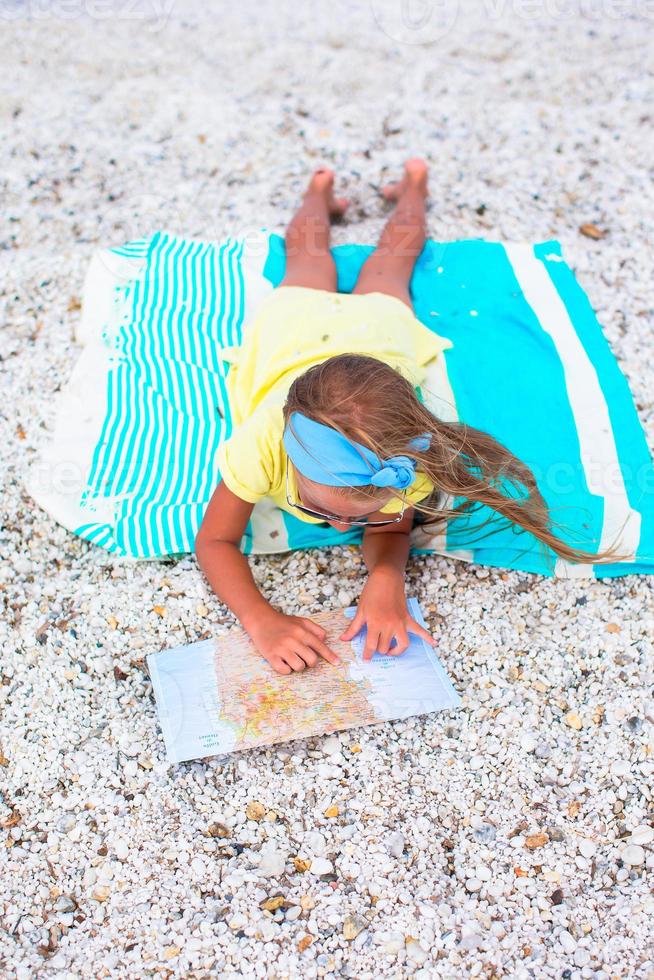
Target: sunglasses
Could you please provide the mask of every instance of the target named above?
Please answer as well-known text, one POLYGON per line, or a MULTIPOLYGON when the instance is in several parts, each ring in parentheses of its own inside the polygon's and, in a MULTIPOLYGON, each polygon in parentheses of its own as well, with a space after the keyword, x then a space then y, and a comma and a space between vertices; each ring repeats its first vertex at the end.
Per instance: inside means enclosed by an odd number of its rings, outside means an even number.
POLYGON ((365 526, 371 526, 386 525, 394 523, 398 523, 402 520, 406 507, 406 489, 402 496, 402 508, 398 515, 394 518, 378 520, 369 520, 368 516, 352 517, 342 517, 339 515, 323 513, 309 508, 290 498, 289 485, 288 458, 286 461, 286 499, 290 506, 310 516, 324 520, 330 521, 334 521, 341 524, 365 526))

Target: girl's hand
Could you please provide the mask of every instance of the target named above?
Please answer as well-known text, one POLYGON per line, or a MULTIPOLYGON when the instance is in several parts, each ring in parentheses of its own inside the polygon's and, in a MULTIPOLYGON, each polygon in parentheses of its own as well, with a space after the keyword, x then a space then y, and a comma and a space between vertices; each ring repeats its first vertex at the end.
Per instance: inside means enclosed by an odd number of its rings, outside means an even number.
POLYGON ((263 618, 259 619, 254 627, 250 626, 248 631, 257 649, 277 673, 288 674, 316 665, 321 657, 334 665, 340 665, 339 657, 325 644, 326 630, 308 618, 283 614, 271 608, 263 618))
POLYGON ((361 594, 356 614, 350 625, 339 639, 344 641, 353 639, 363 626, 367 626, 367 636, 363 656, 366 661, 371 659, 375 651, 393 656, 403 653, 409 645, 408 631, 422 637, 433 647, 438 641, 410 616, 407 608, 403 575, 393 570, 379 569, 371 572, 361 594), (391 650, 391 642, 395 636, 397 643, 391 650))

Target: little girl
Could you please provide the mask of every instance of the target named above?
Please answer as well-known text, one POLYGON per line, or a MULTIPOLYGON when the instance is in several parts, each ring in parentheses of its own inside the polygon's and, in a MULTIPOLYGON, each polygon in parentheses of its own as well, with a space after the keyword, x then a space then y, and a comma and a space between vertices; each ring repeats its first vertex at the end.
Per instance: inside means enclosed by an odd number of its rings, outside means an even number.
POLYGON ((359 600, 357 614, 340 639, 349 640, 367 626, 366 660, 375 652, 400 655, 407 647, 409 630, 434 644, 434 638, 408 614, 404 586, 404 571, 409 552, 409 536, 417 511, 441 520, 453 514, 435 508, 439 492, 465 497, 457 513, 484 504, 571 561, 597 561, 601 557, 571 548, 551 533, 552 521, 531 471, 491 436, 462 423, 441 421, 425 407, 418 395, 429 363, 453 343, 431 331, 414 316, 409 289, 413 268, 426 240, 427 163, 416 158, 406 163, 402 181, 383 188, 384 197, 397 203, 377 247, 363 265, 352 293, 338 294, 336 268, 329 250, 330 220, 344 215, 348 200, 333 197, 333 171, 317 169, 285 235, 287 267, 283 281, 259 306, 256 316, 246 327, 237 362, 229 370, 225 384, 236 427, 218 451, 221 480, 210 501, 195 542, 196 557, 214 591, 231 609, 274 670, 286 674, 317 664, 319 656, 338 664, 338 658, 325 642, 326 631, 306 617, 286 615, 272 608, 259 592, 239 546, 255 503, 266 496, 304 522, 325 522, 340 530, 363 524, 362 552, 369 574, 359 600), (507 486, 522 489, 520 497, 507 493, 507 486))

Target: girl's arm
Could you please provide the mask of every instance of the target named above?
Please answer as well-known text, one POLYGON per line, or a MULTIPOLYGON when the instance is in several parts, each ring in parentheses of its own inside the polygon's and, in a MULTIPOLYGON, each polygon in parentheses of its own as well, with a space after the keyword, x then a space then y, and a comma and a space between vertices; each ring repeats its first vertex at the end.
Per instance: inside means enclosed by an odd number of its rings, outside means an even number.
MULTIPOLYGON (((431 645, 435 643, 434 638, 412 618, 408 611, 404 585, 404 572, 410 548, 409 534, 413 526, 414 508, 405 511, 402 521, 392 524, 366 527, 362 541, 362 553, 369 572, 368 579, 362 591, 355 616, 347 630, 341 635, 340 640, 351 640, 363 626, 367 626, 367 636, 363 654, 364 660, 369 660, 375 652, 395 655, 403 652, 409 645, 408 631, 422 635, 431 645), (397 644, 390 649, 394 638, 397 644)), ((388 516, 378 511, 371 519, 382 518, 388 516)))
POLYGON ((339 663, 338 657, 324 642, 326 632, 323 627, 303 617, 286 615, 274 609, 261 594, 254 581, 247 559, 240 550, 240 543, 254 505, 233 494, 222 481, 214 492, 195 540, 195 551, 198 562, 215 594, 229 607, 252 639, 258 650, 278 672, 287 674, 317 664, 320 655, 335 665, 339 663))
MULTIPOLYGON (((414 515, 414 508, 408 508, 400 522, 376 527, 372 525, 366 527, 362 541, 362 553, 369 573, 385 571, 400 577, 402 582, 410 548, 409 535, 413 527, 414 515)), ((388 514, 379 513, 370 516, 372 520, 388 518, 388 514)))

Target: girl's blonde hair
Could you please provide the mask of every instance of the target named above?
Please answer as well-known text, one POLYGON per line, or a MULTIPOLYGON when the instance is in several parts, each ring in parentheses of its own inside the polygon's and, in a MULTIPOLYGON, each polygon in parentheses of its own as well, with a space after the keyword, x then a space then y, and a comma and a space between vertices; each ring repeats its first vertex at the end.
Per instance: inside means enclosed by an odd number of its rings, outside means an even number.
MULTIPOLYGON (((337 430, 349 439, 361 443, 382 458, 403 454, 413 458, 435 487, 436 492, 413 507, 424 516, 423 523, 426 528, 472 513, 485 504, 493 513, 484 522, 475 526, 475 532, 495 521, 500 514, 517 533, 528 532, 560 557, 573 563, 604 563, 634 558, 617 554, 615 544, 605 551, 596 553, 566 544, 552 532, 565 526, 554 522, 531 469, 489 434, 460 422, 442 422, 420 401, 412 384, 399 372, 377 358, 358 354, 342 354, 328 359, 314 366, 295 379, 290 387, 284 407, 284 422, 296 411, 337 430), (425 432, 431 433, 431 446, 425 452, 407 449, 413 438, 425 432), (441 509, 435 505, 443 495, 466 498, 452 509, 441 509)), ((370 486, 333 488, 347 496, 377 500, 386 499, 390 488, 370 486)), ((457 541, 463 547, 473 542, 457 541)), ((552 559, 543 548, 544 558, 552 559)), ((310 452, 319 447, 307 447, 310 452)))

